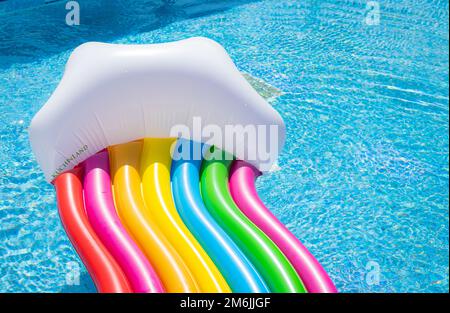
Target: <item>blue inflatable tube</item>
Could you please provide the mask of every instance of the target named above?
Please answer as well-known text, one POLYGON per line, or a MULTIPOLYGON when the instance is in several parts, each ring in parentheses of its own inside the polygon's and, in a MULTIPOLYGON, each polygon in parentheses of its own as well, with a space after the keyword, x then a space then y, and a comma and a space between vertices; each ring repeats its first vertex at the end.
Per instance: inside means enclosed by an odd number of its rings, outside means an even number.
POLYGON ((201 165, 201 158, 197 156, 193 159, 193 152, 198 151, 202 148, 201 144, 182 139, 179 139, 174 150, 172 166, 171 170, 172 188, 173 195, 177 210, 186 225, 214 262, 226 280, 233 292, 247 293, 263 293, 269 291, 263 280, 253 266, 235 244, 214 220, 203 203, 199 187, 199 172, 201 165))

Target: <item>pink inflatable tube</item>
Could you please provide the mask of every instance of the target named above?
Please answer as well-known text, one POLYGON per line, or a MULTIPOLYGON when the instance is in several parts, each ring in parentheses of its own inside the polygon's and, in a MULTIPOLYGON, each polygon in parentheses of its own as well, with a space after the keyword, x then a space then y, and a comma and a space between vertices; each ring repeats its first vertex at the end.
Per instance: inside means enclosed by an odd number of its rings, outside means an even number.
POLYGON ((116 212, 111 189, 111 182, 109 170, 109 160, 107 152, 104 151, 92 156, 84 162, 85 167, 84 192, 86 210, 90 223, 100 239, 122 269, 131 285, 134 292, 142 293, 151 292, 164 292, 163 286, 153 268, 123 227, 116 212))
POLYGON ((308 292, 315 293, 336 293, 337 289, 323 268, 314 257, 294 235, 281 223, 277 219, 265 206, 260 199, 256 191, 255 184, 255 180, 261 173, 248 163, 241 161, 235 161, 232 166, 230 173, 229 184, 232 197, 242 212, 270 238, 276 244, 289 260, 295 269, 305 285, 308 292))

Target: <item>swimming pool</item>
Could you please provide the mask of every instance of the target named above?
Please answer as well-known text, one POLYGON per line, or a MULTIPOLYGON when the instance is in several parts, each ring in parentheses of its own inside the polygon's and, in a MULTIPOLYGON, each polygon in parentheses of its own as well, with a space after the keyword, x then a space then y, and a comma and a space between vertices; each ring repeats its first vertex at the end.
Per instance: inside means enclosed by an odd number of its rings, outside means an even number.
POLYGON ((32 117, 46 101, 58 83, 71 50, 80 43, 92 40, 120 43, 151 43, 171 41, 196 36, 207 36, 223 45, 241 70, 279 89, 283 93, 271 102, 283 117, 287 126, 287 143, 279 161, 279 169, 259 178, 257 186, 264 202, 303 242, 324 266, 341 292, 447 292, 449 284, 448 190, 449 54, 448 1, 380 1, 380 21, 369 19, 365 1, 242 1, 118 1, 113 5, 103 0, 81 1, 81 25, 70 27, 65 24, 65 0, 42 5, 43 1, 29 1, 27 6, 13 0, 0 2, 0 256, 0 292, 93 292, 95 288, 68 240, 59 221, 53 187, 45 181, 30 149, 27 128, 32 117), (79 269, 80 279, 74 283, 72 277, 79 269))

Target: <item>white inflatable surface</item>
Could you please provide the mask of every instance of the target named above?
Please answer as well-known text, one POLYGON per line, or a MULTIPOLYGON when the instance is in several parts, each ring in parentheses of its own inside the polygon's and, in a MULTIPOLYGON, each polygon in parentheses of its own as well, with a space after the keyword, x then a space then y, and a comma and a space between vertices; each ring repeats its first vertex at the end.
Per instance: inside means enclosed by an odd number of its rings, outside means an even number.
POLYGON ((109 146, 148 137, 180 137, 197 140, 213 144, 249 162, 262 171, 268 171, 282 149, 285 138, 285 126, 280 116, 249 84, 235 66, 222 46, 210 39, 197 37, 176 42, 150 45, 118 45, 90 42, 77 47, 68 60, 63 78, 50 98, 32 120, 29 131, 32 148, 47 180, 51 181, 59 174, 70 169, 90 156, 109 146), (256 125, 258 141, 244 139, 250 134, 256 125), (228 126, 234 130, 234 136, 226 136, 228 126), (191 133, 177 131, 188 128, 191 133), (197 130, 199 121, 203 130, 197 130), (221 131, 223 136, 216 136, 221 131))

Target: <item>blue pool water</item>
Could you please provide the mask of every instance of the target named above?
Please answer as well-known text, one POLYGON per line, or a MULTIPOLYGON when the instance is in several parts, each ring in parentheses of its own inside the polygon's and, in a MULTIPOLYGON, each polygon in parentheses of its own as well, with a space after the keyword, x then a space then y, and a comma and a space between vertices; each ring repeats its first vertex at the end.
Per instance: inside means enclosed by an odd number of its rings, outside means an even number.
POLYGON ((80 43, 92 40, 120 43, 153 43, 171 41, 194 36, 205 36, 222 43, 240 69, 280 89, 284 93, 272 102, 287 124, 287 143, 279 161, 279 169, 262 177, 257 186, 263 199, 276 215, 312 252, 325 267, 341 292, 448 292, 449 284, 449 180, 449 69, 449 5, 447 0, 380 1, 379 24, 366 8, 366 1, 131 1, 81 1, 81 26, 70 27, 65 24, 65 1, 8 1, 0 3, 0 292, 93 292, 95 288, 68 240, 58 218, 54 190, 45 180, 34 159, 28 141, 27 128, 32 117, 46 101, 60 80, 70 51, 80 43), (75 280, 79 268, 80 280, 75 280))

